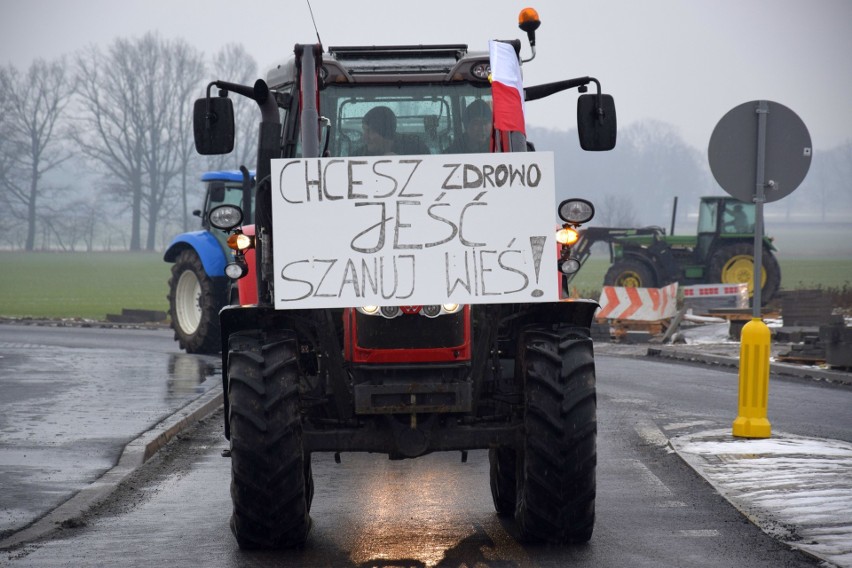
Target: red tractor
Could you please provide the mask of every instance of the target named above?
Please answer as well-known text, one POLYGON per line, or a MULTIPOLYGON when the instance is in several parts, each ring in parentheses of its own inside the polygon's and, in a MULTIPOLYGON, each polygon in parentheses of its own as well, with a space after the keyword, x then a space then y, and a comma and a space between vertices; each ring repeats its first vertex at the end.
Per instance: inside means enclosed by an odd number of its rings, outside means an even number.
MULTIPOLYGON (((307 539, 314 486, 311 467, 312 452, 379 452, 393 459, 414 458, 436 451, 488 449, 491 467, 490 484, 497 513, 514 517, 524 539, 554 542, 585 542, 591 537, 594 523, 596 447, 595 364, 589 329, 597 303, 557 297, 550 301, 458 304, 449 300, 411 305, 397 296, 382 304, 282 309, 278 306, 284 285, 295 282, 273 263, 281 247, 298 249, 306 243, 275 241, 286 228, 273 212, 289 189, 272 161, 345 168, 371 159, 367 118, 379 106, 394 112, 396 139, 387 159, 369 161, 375 167, 396 157, 442 155, 464 136, 474 100, 498 107, 489 78, 489 52, 470 52, 466 45, 337 47, 297 45, 293 56, 250 87, 215 80, 195 108, 196 147, 201 154, 225 153, 234 147, 230 93, 255 99, 261 111, 254 226, 241 228, 241 209, 228 204, 209 213, 210 223, 226 231, 235 254, 225 273, 239 281, 241 305, 228 306, 220 313, 226 429, 232 463, 232 530, 241 548, 281 548, 301 545, 307 539), (213 86, 220 88, 219 97, 209 96, 213 86)), ((523 89, 526 101, 595 82, 598 93, 579 96, 577 117, 582 147, 605 151, 615 145, 615 106, 594 78, 582 77, 523 89)), ((595 214, 591 202, 567 199, 549 216, 563 219, 558 239, 552 220, 543 229, 553 246, 540 255, 555 281, 580 267, 570 251, 579 227, 595 214)), ((521 131, 495 131, 491 138, 491 152, 528 152, 532 148, 521 131)), ((332 241, 340 232, 321 218, 311 218, 332 241)), ((521 24, 533 44, 537 18, 521 24)), ((521 46, 518 40, 509 43, 518 60, 521 46)), ((349 191, 374 192, 366 183, 353 189, 349 191)), ((368 264, 374 256, 367 250, 361 260, 368 264)))

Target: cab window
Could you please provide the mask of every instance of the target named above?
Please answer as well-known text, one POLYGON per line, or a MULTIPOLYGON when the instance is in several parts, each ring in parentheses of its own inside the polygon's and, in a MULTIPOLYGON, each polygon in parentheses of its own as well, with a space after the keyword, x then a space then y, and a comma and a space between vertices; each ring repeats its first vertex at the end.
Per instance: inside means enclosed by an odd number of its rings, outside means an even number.
POLYGON ((466 84, 452 85, 403 85, 397 86, 329 86, 321 92, 321 113, 330 123, 328 155, 337 157, 394 154, 439 154, 452 152, 453 143, 465 133, 465 112, 475 100, 489 111, 487 128, 490 136, 490 119, 491 89, 466 84))
POLYGON ((717 209, 718 205, 718 201, 701 201, 699 208, 699 212, 698 233, 715 233, 716 229, 717 209))
POLYGON ((735 201, 726 201, 721 229, 721 233, 734 234, 754 233, 754 221, 755 209, 753 205, 740 203, 735 201))

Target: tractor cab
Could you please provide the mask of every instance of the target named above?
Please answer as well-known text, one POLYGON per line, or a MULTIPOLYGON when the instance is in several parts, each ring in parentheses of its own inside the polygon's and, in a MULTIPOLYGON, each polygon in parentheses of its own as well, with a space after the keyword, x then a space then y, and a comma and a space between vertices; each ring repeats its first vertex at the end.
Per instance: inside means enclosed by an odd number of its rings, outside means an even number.
POLYGON ((702 264, 713 251, 723 244, 726 239, 742 240, 753 235, 755 223, 755 205, 751 203, 746 203, 730 197, 722 197, 711 196, 700 198, 697 232, 697 245, 695 250, 696 264, 702 264))
POLYGON ((755 205, 751 203, 746 203, 730 197, 702 197, 699 207, 698 234, 709 233, 723 235, 731 234, 742 235, 752 234, 754 230, 755 216, 755 205))
POLYGON ((209 214, 213 209, 222 205, 232 205, 241 207, 246 216, 245 223, 250 225, 252 210, 252 192, 254 185, 254 174, 250 171, 248 182, 242 172, 237 170, 228 170, 224 171, 209 171, 202 174, 201 181, 205 184, 206 190, 203 209, 193 210, 193 215, 201 218, 202 228, 210 233, 220 242, 224 251, 228 251, 226 242, 228 235, 221 231, 213 229, 209 219, 209 214), (246 194, 246 187, 248 183, 248 194, 246 194), (246 201, 249 205, 245 207, 246 201))

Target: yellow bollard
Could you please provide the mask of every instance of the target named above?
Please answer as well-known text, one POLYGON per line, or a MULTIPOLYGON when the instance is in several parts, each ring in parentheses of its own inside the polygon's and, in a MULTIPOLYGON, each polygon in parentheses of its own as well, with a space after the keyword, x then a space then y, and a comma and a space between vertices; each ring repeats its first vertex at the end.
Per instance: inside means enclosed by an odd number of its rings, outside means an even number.
POLYGON ((742 328, 739 369, 739 392, 738 415, 733 424, 733 435, 738 437, 755 438, 768 438, 771 434, 771 425, 767 418, 768 389, 771 334, 768 328, 760 318, 753 318, 742 328))

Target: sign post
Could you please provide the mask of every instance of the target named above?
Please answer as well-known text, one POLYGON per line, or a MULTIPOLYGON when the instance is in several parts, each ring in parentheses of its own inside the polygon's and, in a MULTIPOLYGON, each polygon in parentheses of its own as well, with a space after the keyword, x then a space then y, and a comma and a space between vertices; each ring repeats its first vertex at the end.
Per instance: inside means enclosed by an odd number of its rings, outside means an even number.
POLYGON ((733 423, 733 436, 766 439, 771 436, 771 426, 767 416, 769 367, 771 335, 761 316, 763 269, 764 204, 784 197, 796 189, 808 172, 812 155, 810 136, 803 122, 794 112, 779 103, 763 100, 743 103, 730 111, 718 122, 711 137, 708 153, 711 170, 715 178, 727 193, 743 202, 754 201, 756 211, 754 228, 753 253, 753 317, 743 328, 741 336, 738 415, 733 423))
POLYGON ((762 241, 764 230, 765 174, 766 140, 766 129, 768 106, 767 101, 759 101, 756 110, 758 121, 756 174, 754 200, 756 211, 753 246, 754 256, 754 268, 753 273, 754 279, 753 310, 752 315, 753 319, 761 319, 762 291, 762 241))

